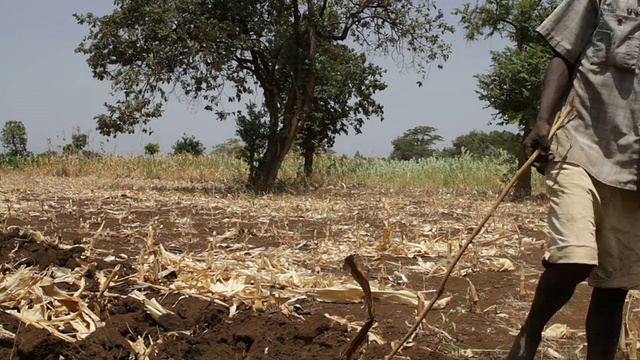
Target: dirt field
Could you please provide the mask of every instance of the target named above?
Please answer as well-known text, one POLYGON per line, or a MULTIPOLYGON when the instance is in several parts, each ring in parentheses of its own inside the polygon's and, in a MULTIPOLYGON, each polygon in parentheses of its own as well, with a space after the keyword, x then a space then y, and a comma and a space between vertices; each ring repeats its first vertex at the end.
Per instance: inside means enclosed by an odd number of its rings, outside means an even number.
MULTIPOLYGON (((414 321, 420 297, 429 299, 441 278, 449 258, 489 208, 494 194, 455 194, 431 191, 396 191, 343 187, 302 194, 254 196, 222 193, 204 185, 130 181, 110 183, 93 179, 38 179, 4 174, 0 180, 2 235, 0 247, 0 325, 7 331, 0 335, 0 359, 338 359, 366 317, 360 289, 343 265, 344 258, 352 253, 377 292, 375 304, 376 322, 362 358, 380 359, 390 352, 390 343, 402 338, 414 321)), ((533 201, 503 204, 460 264, 443 297, 451 299, 443 309, 435 310, 398 358, 425 359, 502 359, 515 331, 523 319, 541 269, 539 262, 544 241, 544 200, 533 201), (474 285, 480 298, 476 307, 468 300, 470 284, 474 285)), ((554 354, 571 358, 584 357, 582 326, 590 289, 581 284, 572 302, 550 322, 569 326, 565 336, 544 339, 541 358, 553 358, 554 354)))

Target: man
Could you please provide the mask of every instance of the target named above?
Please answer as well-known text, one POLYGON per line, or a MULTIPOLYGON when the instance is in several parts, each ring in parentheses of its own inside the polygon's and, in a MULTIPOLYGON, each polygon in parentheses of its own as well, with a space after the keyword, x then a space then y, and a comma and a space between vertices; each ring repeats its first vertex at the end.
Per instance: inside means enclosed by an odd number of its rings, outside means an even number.
POLYGON ((554 56, 547 68, 537 122, 523 144, 529 155, 539 148, 542 154, 533 165, 545 173, 549 197, 549 222, 550 238, 543 262, 545 269, 539 281, 529 314, 506 359, 533 359, 544 327, 550 319, 572 296, 576 286, 587 278, 593 290, 586 322, 588 360, 606 360, 614 358, 621 329, 623 308, 628 289, 640 289, 640 194, 638 190, 638 169, 640 158, 640 5, 638 0, 564 0, 553 13, 537 30, 554 50, 554 56), (558 132, 550 143, 548 133, 556 113, 569 98, 573 98, 577 117, 558 132))

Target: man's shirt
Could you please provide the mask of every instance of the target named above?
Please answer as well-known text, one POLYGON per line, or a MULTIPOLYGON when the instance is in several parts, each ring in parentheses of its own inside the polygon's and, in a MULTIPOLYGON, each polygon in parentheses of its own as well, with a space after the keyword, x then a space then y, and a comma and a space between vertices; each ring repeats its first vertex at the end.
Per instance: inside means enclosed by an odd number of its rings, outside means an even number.
POLYGON ((632 190, 638 190, 638 169, 640 158, 640 0, 601 0, 600 7, 597 0, 564 0, 558 8, 536 29, 557 52, 575 65, 575 74, 568 99, 573 97, 577 118, 556 134, 552 147, 552 152, 556 160, 562 160, 580 165, 596 179, 611 186, 632 190))

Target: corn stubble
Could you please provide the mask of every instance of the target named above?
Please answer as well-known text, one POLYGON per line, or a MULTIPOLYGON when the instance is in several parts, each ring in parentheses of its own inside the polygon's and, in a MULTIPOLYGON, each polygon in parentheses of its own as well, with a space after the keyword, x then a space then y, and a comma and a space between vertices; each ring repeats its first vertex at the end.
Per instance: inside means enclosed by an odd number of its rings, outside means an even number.
MULTIPOLYGON (((104 325, 106 304, 114 298, 129 297, 141 302, 154 320, 172 313, 149 295, 175 293, 212 301, 227 308, 232 319, 239 311, 280 312, 294 320, 305 319, 298 305, 305 299, 323 302, 361 302, 367 292, 372 300, 413 307, 419 316, 429 306, 446 310, 452 297, 427 301, 435 289, 414 290, 410 275, 434 277, 451 273, 460 277, 473 272, 512 271, 515 267, 508 258, 520 254, 523 248, 540 242, 519 232, 510 216, 496 217, 478 237, 471 259, 463 260, 457 270, 447 270, 446 257, 453 257, 473 225, 490 207, 485 196, 504 186, 498 175, 509 169, 500 161, 471 159, 435 159, 413 163, 368 160, 321 158, 319 167, 335 162, 333 174, 323 174, 321 180, 334 196, 304 192, 300 195, 272 194, 257 197, 228 190, 243 180, 243 164, 211 157, 155 159, 108 157, 97 159, 60 158, 32 164, 23 169, 4 174, 0 192, 8 200, 0 204, 2 213, 28 220, 34 216, 48 219, 47 235, 62 232, 57 213, 75 214, 78 219, 77 232, 86 236, 80 245, 86 248, 75 269, 26 267, 17 257, 0 276, 0 306, 24 323, 40 327, 68 342, 77 342, 104 325), (129 274, 117 265, 94 273, 99 285, 97 292, 87 290, 83 279, 95 258, 128 260, 136 270, 129 274), (346 254, 357 254, 364 272, 375 273, 368 292, 347 272, 340 268, 346 254), (100 240, 114 236, 127 240, 132 248, 131 253, 107 254, 98 247, 100 240), (136 212, 174 209, 168 218, 139 221, 136 212), (217 226, 204 240, 192 224, 204 218, 217 226), (199 251, 189 250, 193 241, 203 241, 207 244, 199 251), (57 284, 73 284, 79 290, 65 293, 57 284), (270 246, 262 246, 254 239, 270 239, 270 246), (400 263, 390 259, 407 259, 400 263)), ((162 339, 145 334, 133 334, 130 344, 142 360, 152 355, 162 339)), ((519 225, 542 230, 545 224, 534 214, 523 212, 520 204, 504 204, 504 214, 522 213, 519 225)), ((468 311, 481 312, 482 296, 470 281, 468 285, 468 311)), ((326 317, 356 333, 367 323, 326 313, 326 317)), ((388 344, 376 322, 372 322, 364 342, 388 344)), ((54 237, 18 228, 40 242, 66 246, 54 237)), ((282 176, 294 184, 297 162, 289 159, 282 176)), ((0 336, 15 336, 0 331, 0 336)))

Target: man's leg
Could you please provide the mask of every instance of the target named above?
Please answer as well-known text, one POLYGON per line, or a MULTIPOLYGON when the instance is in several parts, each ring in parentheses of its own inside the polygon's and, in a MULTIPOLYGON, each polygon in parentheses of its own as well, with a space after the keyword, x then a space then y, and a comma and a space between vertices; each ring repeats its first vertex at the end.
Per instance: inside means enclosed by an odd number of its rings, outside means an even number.
POLYGON ((592 295, 586 322, 587 341, 588 345, 587 352, 587 360, 612 360, 615 356, 619 339, 622 323, 623 308, 628 290, 621 289, 594 288, 592 295))
POLYGON ((556 312, 561 309, 572 296, 577 285, 586 279, 594 267, 593 265, 577 264, 548 264, 539 281, 529 314, 516 338, 508 355, 507 360, 533 360, 541 338, 541 334, 545 325, 556 312))

